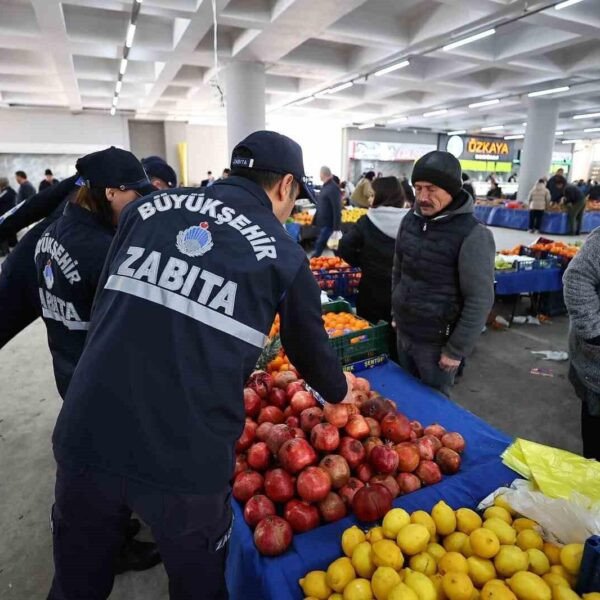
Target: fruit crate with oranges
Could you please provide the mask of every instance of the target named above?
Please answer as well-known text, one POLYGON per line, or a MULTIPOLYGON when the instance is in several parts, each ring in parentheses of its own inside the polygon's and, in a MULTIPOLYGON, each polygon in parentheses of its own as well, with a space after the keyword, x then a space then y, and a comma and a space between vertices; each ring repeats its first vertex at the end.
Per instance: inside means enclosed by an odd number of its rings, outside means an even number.
POLYGON ((329 297, 340 297, 348 298, 354 296, 358 293, 358 288, 362 274, 359 268, 349 266, 346 262, 337 257, 320 257, 311 259, 310 266, 312 272, 319 285, 320 289, 326 292, 329 297))

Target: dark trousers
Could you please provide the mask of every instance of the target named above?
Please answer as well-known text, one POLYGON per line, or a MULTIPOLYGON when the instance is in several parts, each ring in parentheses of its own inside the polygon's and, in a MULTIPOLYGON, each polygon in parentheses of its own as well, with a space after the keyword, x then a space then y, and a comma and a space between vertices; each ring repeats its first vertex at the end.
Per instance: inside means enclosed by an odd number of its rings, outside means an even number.
POLYGON ((568 227, 570 235, 579 235, 580 233, 582 221, 584 213, 585 205, 585 200, 580 202, 567 204, 568 216, 568 227))
POLYGON ((227 545, 232 518, 229 489, 210 495, 182 494, 170 493, 127 478, 90 469, 75 469, 59 464, 57 470, 54 505, 52 514, 55 573, 48 600, 105 600, 109 596, 113 586, 115 558, 125 539, 125 528, 133 510, 151 527, 169 578, 169 592, 171 600, 195 600, 201 598, 224 600, 228 598, 224 573, 227 545))
POLYGON ((583 445, 583 455, 585 458, 594 459, 600 462, 600 416, 594 416, 590 415, 587 402, 582 402, 581 419, 581 430, 583 445))
POLYGON ((544 210, 537 210, 531 209, 529 212, 529 230, 535 230, 539 231, 541 227, 542 219, 544 214, 544 210))
POLYGON ((398 363, 405 370, 420 380, 426 385, 439 391, 446 396, 450 397, 450 389, 454 383, 456 371, 448 372, 441 369, 438 365, 440 359, 442 347, 438 345, 416 342, 398 333, 398 363))
POLYGON ((321 227, 317 239, 315 243, 315 248, 312 257, 320 257, 327 246, 327 242, 332 234, 334 230, 330 227, 321 227))

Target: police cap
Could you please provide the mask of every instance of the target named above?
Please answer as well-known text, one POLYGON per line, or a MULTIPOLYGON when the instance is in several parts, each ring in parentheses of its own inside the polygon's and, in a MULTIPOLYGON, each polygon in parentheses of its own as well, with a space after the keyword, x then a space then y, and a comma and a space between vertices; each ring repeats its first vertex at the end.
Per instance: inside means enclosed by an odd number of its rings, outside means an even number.
POLYGON ((174 170, 165 160, 158 156, 149 156, 140 160, 148 176, 160 179, 166 183, 169 188, 173 188, 177 187, 177 176, 174 170))

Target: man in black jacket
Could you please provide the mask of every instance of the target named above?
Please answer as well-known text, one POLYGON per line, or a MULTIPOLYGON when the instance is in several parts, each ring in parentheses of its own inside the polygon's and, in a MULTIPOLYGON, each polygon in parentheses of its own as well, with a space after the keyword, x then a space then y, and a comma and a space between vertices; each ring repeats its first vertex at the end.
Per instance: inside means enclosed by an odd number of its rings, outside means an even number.
MULTIPOLYGON (((9 184, 8 178, 4 177, 0 177, 0 217, 15 207, 16 201, 16 192, 9 184)), ((0 241, 0 257, 5 255, 9 252, 9 247, 14 247, 18 241, 14 234, 4 241, 0 241)))
POLYGON ((416 208, 403 219, 397 240, 392 278, 392 309, 397 329, 400 364, 426 384, 448 395, 461 360, 471 352, 481 332, 494 301, 494 269, 495 247, 492 233, 473 216, 473 199, 462 188, 461 166, 457 159, 447 152, 433 151, 418 160, 411 175, 416 194, 416 208))
POLYGON ((317 203, 317 210, 314 219, 314 225, 320 228, 316 242, 313 257, 319 257, 325 249, 328 241, 333 232, 340 230, 341 216, 341 192, 338 186, 333 179, 331 171, 329 167, 323 166, 320 171, 320 178, 323 184, 321 190, 317 203))
POLYGON ((581 229, 582 221, 586 203, 586 200, 580 188, 573 184, 569 184, 564 177, 556 177, 556 188, 561 195, 564 203, 567 208, 568 216, 568 227, 570 235, 579 235, 581 229))

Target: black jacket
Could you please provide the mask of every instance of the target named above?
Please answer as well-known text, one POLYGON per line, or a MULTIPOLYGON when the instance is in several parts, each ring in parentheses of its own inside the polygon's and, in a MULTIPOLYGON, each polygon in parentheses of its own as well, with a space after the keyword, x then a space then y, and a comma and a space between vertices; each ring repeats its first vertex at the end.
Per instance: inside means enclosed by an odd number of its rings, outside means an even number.
POLYGON ((23 182, 25 183, 20 184, 19 188, 17 192, 17 202, 21 202, 27 200, 36 194, 35 187, 28 181, 23 182))
POLYGON ((38 187, 38 192, 41 192, 48 188, 58 184, 59 180, 55 178, 53 178, 51 182, 49 182, 45 179, 43 179, 40 183, 38 187))
POLYGON ((585 198, 583 192, 576 186, 572 184, 567 184, 564 189, 564 196, 566 204, 576 204, 584 202, 585 198))
POLYGON ((323 185, 317 201, 317 209, 314 220, 314 224, 319 227, 326 227, 330 228, 334 231, 339 231, 341 222, 341 191, 332 179, 323 185))
POLYGON ((3 215, 11 209, 15 207, 16 203, 16 192, 12 187, 8 186, 0 191, 0 215, 3 215))

